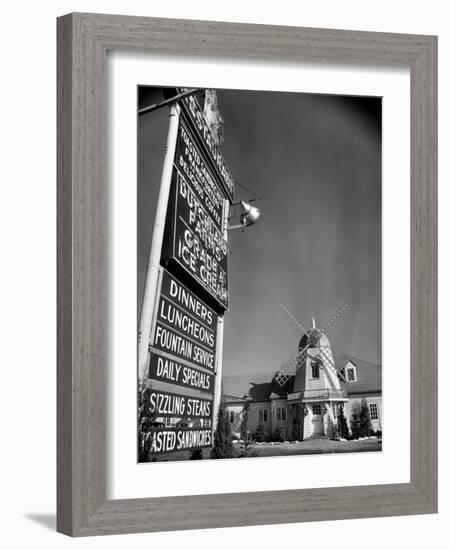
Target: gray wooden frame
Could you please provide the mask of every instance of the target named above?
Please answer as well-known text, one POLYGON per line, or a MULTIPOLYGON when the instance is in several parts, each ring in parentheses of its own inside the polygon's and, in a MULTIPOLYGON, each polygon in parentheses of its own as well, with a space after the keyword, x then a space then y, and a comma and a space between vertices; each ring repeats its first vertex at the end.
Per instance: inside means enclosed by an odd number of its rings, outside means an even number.
POLYGON ((430 513, 437 511, 437 37, 429 36, 238 24, 77 13, 58 18, 58 479, 57 530, 72 536, 204 528, 430 513), (411 457, 411 483, 333 488, 121 500, 106 501, 105 444, 106 422, 105 386, 108 361, 106 341, 107 311, 107 217, 105 62, 107 50, 134 50, 142 52, 300 61, 389 65, 410 67, 411 75, 411 457))

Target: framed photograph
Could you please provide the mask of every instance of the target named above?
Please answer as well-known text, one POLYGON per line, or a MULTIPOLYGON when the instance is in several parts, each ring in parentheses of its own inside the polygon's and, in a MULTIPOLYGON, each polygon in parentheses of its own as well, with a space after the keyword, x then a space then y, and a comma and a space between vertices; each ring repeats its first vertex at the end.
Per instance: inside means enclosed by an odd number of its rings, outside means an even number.
POLYGON ((428 513, 437 511, 437 38, 426 36, 71 13, 58 19, 58 531, 73 536, 220 527, 428 513))

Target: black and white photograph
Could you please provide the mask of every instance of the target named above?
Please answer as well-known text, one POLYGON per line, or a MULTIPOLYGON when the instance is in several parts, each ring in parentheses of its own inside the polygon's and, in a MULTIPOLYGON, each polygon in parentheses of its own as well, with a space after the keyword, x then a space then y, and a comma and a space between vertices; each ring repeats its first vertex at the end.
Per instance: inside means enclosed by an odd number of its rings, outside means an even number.
POLYGON ((449 369, 438 367, 447 331, 449 261, 444 240, 449 233, 449 185, 438 185, 438 174, 449 176, 449 112, 444 103, 449 93, 449 38, 445 4, 436 1, 399 3, 380 0, 372 7, 354 0, 300 3, 185 0, 166 2, 8 2, 3 12, 3 108, 2 311, 2 393, 3 547, 63 550, 78 543, 94 550, 149 547, 153 550, 227 550, 249 546, 270 550, 285 542, 316 548, 330 543, 333 550, 390 548, 396 540, 411 550, 445 538, 449 516, 448 438, 444 436, 445 390, 449 383, 449 369))
POLYGON ((275 92, 138 86, 138 104, 138 458, 138 462, 261 457, 323 453, 373 452, 382 450, 381 279, 381 192, 382 98, 275 92))

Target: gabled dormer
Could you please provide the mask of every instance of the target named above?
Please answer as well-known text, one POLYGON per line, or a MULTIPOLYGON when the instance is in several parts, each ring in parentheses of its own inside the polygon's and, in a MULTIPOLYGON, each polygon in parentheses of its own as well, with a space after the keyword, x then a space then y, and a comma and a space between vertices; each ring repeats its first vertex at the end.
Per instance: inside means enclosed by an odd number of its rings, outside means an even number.
POLYGON ((348 383, 357 382, 357 367, 353 362, 349 360, 346 364, 343 369, 343 373, 345 381, 348 383))

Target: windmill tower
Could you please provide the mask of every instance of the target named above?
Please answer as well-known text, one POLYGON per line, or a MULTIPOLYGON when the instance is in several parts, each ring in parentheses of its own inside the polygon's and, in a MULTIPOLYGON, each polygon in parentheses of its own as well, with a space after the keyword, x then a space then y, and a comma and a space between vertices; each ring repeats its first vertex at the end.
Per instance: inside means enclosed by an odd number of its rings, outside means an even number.
POLYGON ((305 438, 313 436, 332 436, 333 426, 337 426, 337 418, 340 407, 344 408, 348 400, 346 392, 341 385, 342 376, 336 368, 329 340, 325 332, 349 306, 345 304, 323 328, 318 328, 313 318, 310 330, 304 330, 302 326, 283 305, 282 308, 301 330, 302 334, 299 339, 298 352, 291 360, 285 363, 275 375, 276 380, 281 387, 294 375, 293 391, 288 394, 288 403, 301 438, 305 438))

